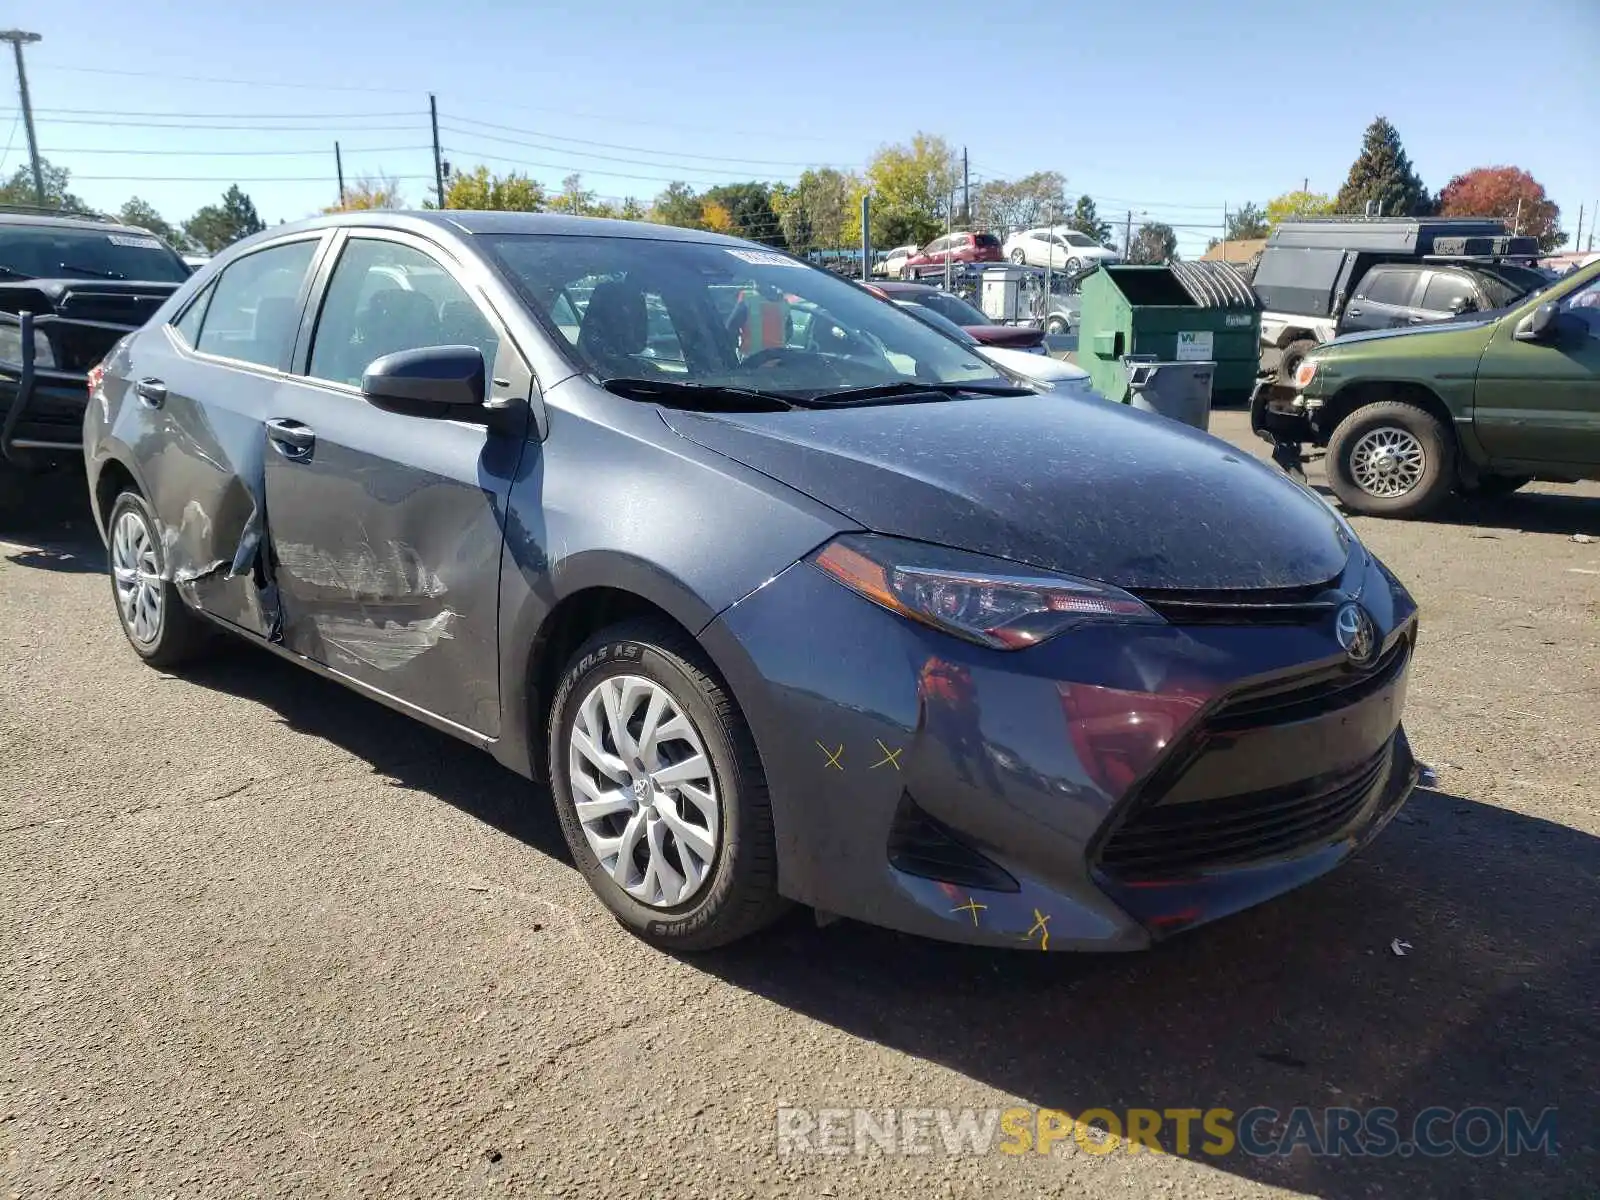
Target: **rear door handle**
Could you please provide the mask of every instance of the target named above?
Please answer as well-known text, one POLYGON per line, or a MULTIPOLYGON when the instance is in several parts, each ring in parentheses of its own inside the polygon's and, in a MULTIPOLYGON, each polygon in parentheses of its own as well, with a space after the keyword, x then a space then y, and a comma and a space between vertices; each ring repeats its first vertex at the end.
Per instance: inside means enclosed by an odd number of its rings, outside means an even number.
POLYGON ((167 397, 167 388, 163 381, 153 378, 145 378, 136 382, 134 389, 137 396, 148 406, 154 408, 159 408, 163 406, 167 397))
POLYGON ((303 459, 309 457, 315 444, 315 433, 310 427, 292 419, 274 418, 266 422, 267 434, 275 449, 284 456, 293 459, 303 459))

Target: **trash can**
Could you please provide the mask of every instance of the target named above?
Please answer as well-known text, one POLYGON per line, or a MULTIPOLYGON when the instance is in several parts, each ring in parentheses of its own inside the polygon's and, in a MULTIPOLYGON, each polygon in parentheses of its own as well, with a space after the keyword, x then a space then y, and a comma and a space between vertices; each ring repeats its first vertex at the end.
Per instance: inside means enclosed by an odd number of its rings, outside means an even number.
POLYGON ((1253 389, 1259 363, 1260 302, 1252 287, 1231 264, 1212 262, 1175 262, 1158 266, 1107 266, 1083 278, 1078 358, 1096 390, 1109 399, 1127 403, 1131 398, 1128 357, 1144 362, 1212 364, 1211 396, 1214 402, 1246 404, 1253 389))
POLYGON ((1123 361, 1128 380, 1130 406, 1176 420, 1203 431, 1208 431, 1216 364, 1209 362, 1161 362, 1150 356, 1128 356, 1123 361))

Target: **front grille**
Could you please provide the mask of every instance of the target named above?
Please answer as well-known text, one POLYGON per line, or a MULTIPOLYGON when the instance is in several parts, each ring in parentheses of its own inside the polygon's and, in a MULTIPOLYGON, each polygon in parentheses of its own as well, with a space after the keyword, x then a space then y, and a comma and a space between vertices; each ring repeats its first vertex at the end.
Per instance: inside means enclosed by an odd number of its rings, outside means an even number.
POLYGON ((963 887, 1005 892, 1019 892, 1019 884, 1008 872, 962 841, 956 834, 919 807, 908 794, 903 794, 892 824, 888 844, 888 859, 893 867, 908 874, 954 884, 963 887))
POLYGON ((1099 853, 1101 866, 1124 878, 1154 878, 1205 868, 1232 866, 1269 859, 1331 838, 1352 819, 1384 777, 1392 752, 1392 739, 1380 752, 1356 768, 1263 791, 1191 802, 1150 805, 1139 811, 1112 834, 1099 853))
POLYGON ((1133 594, 1169 622, 1176 625, 1215 624, 1304 624, 1332 611, 1343 598, 1331 592, 1338 582, 1337 578, 1325 582, 1301 587, 1254 589, 1137 589, 1133 594))
POLYGON ((1301 675, 1236 694, 1207 721, 1207 728, 1214 731, 1228 731, 1303 720, 1356 703, 1389 685, 1404 670, 1411 648, 1410 636, 1399 637, 1365 672, 1342 663, 1311 675, 1301 675))

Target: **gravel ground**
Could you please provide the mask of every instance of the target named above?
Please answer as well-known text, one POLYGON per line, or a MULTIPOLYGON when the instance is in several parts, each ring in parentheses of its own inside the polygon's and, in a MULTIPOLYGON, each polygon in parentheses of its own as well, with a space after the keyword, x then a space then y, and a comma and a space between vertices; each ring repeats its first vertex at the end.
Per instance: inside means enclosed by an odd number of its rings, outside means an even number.
MULTIPOLYGON (((647 949, 609 920, 570 867, 545 796, 472 750, 254 649, 228 650, 177 679, 139 665, 117 631, 94 532, 74 490, 0 523, 0 973, 0 1196, 973 1196, 1594 1196, 1597 1162, 1600 816, 1596 708, 1600 700, 1600 487, 1548 488, 1429 524, 1355 522, 1361 534, 1413 587, 1425 616, 1407 716, 1417 750, 1439 775, 1365 855, 1302 892, 1133 957, 981 953, 798 916, 757 944, 682 961, 647 949), (1070 1138, 1051 1155, 777 1155, 777 1105, 875 1108, 1213 1108, 1392 1105, 1406 1118, 1429 1105, 1558 1108, 1559 1156, 1348 1158, 1086 1152, 1070 1138)), ((1215 429, 1255 453, 1240 413, 1219 413, 1215 429)))

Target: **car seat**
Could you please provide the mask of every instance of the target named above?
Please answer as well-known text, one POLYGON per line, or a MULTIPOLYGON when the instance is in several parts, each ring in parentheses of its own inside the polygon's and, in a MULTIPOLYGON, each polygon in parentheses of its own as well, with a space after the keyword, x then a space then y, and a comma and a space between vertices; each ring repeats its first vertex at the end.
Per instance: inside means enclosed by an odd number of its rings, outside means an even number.
POLYGON ((580 355, 590 363, 602 378, 637 375, 643 365, 637 357, 647 346, 648 326, 645 298, 641 288, 626 281, 608 281, 595 286, 585 310, 576 347, 580 355))

